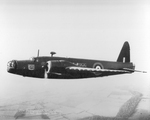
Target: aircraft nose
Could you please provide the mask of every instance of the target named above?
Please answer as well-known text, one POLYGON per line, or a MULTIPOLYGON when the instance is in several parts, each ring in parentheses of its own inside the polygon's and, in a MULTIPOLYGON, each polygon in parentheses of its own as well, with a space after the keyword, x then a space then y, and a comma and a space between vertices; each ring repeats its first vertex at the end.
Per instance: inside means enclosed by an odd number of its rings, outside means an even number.
POLYGON ((11 73, 14 73, 16 68, 17 68, 17 61, 15 60, 11 60, 13 61, 9 61, 7 64, 7 71, 11 73))

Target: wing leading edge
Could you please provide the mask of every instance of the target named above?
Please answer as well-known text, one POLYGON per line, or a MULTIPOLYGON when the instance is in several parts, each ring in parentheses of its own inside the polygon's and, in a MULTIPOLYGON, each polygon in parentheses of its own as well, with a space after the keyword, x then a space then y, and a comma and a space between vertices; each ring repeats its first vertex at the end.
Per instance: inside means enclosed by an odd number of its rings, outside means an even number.
POLYGON ((67 67, 66 69, 77 71, 86 71, 91 72, 104 73, 131 73, 131 71, 123 70, 119 70, 105 69, 97 69, 93 68, 79 67, 73 66, 71 67, 67 67))

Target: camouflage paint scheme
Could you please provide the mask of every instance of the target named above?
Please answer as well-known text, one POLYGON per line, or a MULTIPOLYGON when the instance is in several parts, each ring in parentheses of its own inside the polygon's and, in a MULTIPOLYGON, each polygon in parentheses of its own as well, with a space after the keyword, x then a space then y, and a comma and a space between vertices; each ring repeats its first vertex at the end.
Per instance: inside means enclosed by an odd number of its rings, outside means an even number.
POLYGON ((134 72, 134 67, 133 63, 130 62, 130 50, 129 43, 127 42, 125 42, 120 53, 118 58, 117 61, 114 62, 110 61, 92 60, 86 59, 68 58, 62 57, 55 57, 52 55, 56 53, 55 52, 51 52, 51 56, 39 56, 39 52, 38 55, 38 56, 33 58, 30 60, 18 60, 20 61, 14 60, 10 61, 7 66, 7 70, 9 73, 16 74, 29 77, 43 78, 62 79, 70 79, 98 77, 121 74, 130 73, 134 72))

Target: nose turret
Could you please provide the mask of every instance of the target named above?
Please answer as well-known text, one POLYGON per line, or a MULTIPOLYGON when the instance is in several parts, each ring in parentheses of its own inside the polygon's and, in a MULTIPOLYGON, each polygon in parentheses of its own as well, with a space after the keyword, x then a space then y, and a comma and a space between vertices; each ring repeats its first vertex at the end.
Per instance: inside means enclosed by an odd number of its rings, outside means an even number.
POLYGON ((13 61, 9 61, 7 64, 7 71, 11 73, 15 73, 15 71, 17 67, 17 61, 15 60, 11 60, 13 61))

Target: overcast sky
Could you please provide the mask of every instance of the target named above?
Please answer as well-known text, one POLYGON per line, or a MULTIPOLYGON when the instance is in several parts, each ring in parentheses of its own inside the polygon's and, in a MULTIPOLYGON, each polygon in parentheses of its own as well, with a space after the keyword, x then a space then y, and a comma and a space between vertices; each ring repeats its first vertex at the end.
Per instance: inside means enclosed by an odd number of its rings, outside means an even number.
MULTIPOLYGON (((150 71, 150 10, 150 2, 145 0, 20 0, 0 0, 0 55, 1 60, 0 75, 0 86, 1 90, 0 95, 1 93, 4 97, 7 93, 11 94, 12 89, 20 90, 21 88, 28 89, 28 85, 32 88, 41 84, 41 80, 38 84, 39 79, 29 78, 24 78, 20 76, 14 75, 7 73, 7 62, 13 59, 19 60, 24 59, 28 59, 33 56, 37 56, 37 50, 40 49, 40 56, 50 55, 50 51, 58 52, 56 56, 72 57, 103 60, 116 61, 123 44, 126 40, 129 42, 131 49, 131 61, 136 65, 136 69, 141 70, 150 71)), ((127 77, 131 79, 141 78, 147 79, 140 73, 134 73, 127 77)), ((115 79, 125 79, 126 75, 115 77, 115 79)), ((101 79, 107 79, 105 78, 98 78, 101 79)), ((57 86, 60 83, 56 83, 57 86)))

